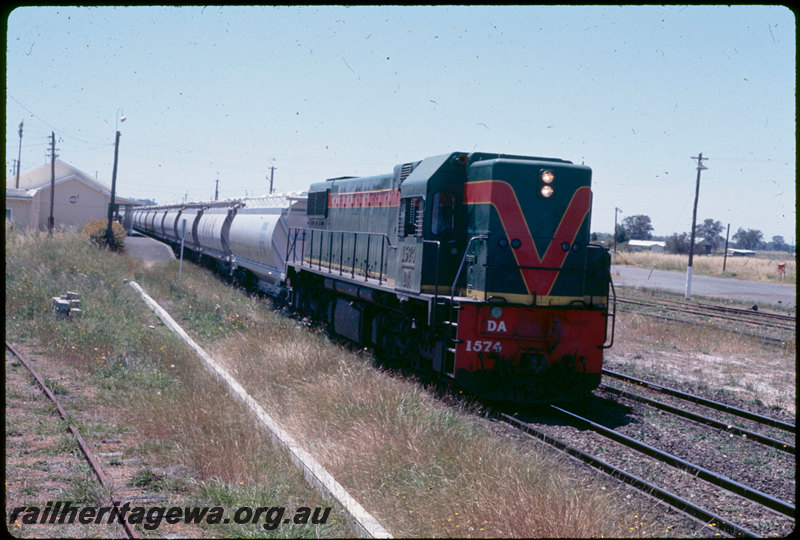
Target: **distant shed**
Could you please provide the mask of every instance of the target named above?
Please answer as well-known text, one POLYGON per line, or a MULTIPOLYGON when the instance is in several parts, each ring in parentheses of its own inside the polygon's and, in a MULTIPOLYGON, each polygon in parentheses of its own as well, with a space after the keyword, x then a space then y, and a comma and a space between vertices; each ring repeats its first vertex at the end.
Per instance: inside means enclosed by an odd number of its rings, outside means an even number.
POLYGON ((751 257, 755 256, 755 251, 750 250, 738 249, 729 248, 727 252, 728 256, 741 257, 751 257))
POLYGON ((663 252, 666 244, 664 241, 635 240, 630 240, 628 244, 633 250, 637 252, 644 251, 659 252, 663 252))

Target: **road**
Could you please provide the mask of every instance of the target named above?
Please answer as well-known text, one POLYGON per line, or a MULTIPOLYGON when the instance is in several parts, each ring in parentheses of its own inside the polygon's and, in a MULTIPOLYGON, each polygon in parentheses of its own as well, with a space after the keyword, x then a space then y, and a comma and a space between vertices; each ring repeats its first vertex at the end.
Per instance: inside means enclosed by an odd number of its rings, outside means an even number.
MULTIPOLYGON (((791 285, 702 276, 693 274, 691 290, 693 295, 728 298, 753 305, 772 304, 794 309, 796 305, 796 285, 791 285)), ((615 286, 630 286, 644 288, 662 289, 677 292, 684 293, 686 288, 686 273, 644 269, 632 267, 613 265, 612 270, 612 278, 615 286)))

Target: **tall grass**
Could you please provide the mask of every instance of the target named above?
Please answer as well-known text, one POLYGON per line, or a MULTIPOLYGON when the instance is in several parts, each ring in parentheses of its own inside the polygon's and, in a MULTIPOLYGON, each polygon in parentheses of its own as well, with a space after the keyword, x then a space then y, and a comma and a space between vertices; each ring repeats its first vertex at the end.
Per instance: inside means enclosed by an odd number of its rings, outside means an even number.
MULTIPOLYGON (((693 273, 700 275, 758 281, 795 284, 797 276, 796 269, 796 260, 793 254, 786 253, 784 258, 740 257, 706 256, 695 255, 693 259, 693 273), (781 276, 778 270, 778 263, 785 264, 785 275, 781 276), (723 272, 723 263, 726 268, 723 272)), ((682 255, 644 251, 640 252, 620 252, 612 255, 612 264, 633 266, 663 270, 685 272, 688 262, 688 255, 682 255)))
MULTIPOLYGON (((177 287, 175 265, 146 272, 142 263, 97 247, 89 238, 73 233, 56 233, 52 238, 33 232, 6 229, 6 338, 33 345, 56 362, 67 362, 87 373, 109 405, 123 406, 128 427, 140 431, 143 444, 132 450, 136 456, 165 465, 179 463, 195 473, 183 480, 169 493, 172 504, 202 506, 220 504, 232 509, 241 506, 285 506, 289 512, 300 506, 330 506, 304 480, 280 449, 275 448, 267 435, 257 428, 249 414, 229 396, 228 391, 205 374, 188 348, 167 331, 123 279, 155 280, 152 288, 185 293, 176 304, 203 335, 218 337, 237 330, 241 321, 236 308, 253 302, 230 287, 219 287, 218 295, 224 305, 210 321, 205 315, 206 304, 197 302, 202 293, 177 287), (69 291, 79 292, 83 317, 71 319, 55 318, 51 312, 51 297, 69 291), (198 310, 204 317, 192 317, 198 310)), ((334 517, 325 525, 288 525, 269 532, 256 525, 215 526, 206 533, 219 537, 270 536, 324 537, 349 535, 341 519, 334 517)), ((207 272, 192 268, 184 269, 201 292, 212 281, 207 272)))

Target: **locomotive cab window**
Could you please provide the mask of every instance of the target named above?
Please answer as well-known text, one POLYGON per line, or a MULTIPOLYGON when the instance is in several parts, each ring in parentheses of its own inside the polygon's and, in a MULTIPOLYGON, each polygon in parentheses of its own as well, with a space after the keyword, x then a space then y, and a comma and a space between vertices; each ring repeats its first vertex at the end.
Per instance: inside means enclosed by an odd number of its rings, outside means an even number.
POLYGON ((434 236, 447 236, 453 233, 455 226, 455 194, 447 191, 434 193, 432 200, 431 231, 434 236))

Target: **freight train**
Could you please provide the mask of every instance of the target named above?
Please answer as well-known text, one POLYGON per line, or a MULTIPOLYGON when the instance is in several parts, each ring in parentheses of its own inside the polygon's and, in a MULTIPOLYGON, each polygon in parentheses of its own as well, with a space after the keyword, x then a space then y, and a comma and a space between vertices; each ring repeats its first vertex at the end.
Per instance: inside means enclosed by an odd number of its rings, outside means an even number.
POLYGON ((305 192, 259 198, 135 208, 132 227, 176 247, 182 245, 197 257, 213 262, 228 274, 290 304, 295 309, 328 326, 331 332, 374 350, 379 357, 455 383, 486 401, 536 403, 580 399, 600 383, 603 351, 613 343, 614 301, 608 250, 590 242, 591 168, 560 159, 499 154, 455 152, 395 166, 391 174, 363 177, 341 177, 315 183, 305 192))

